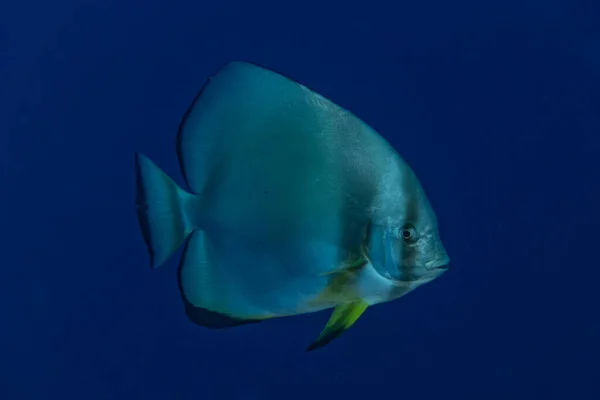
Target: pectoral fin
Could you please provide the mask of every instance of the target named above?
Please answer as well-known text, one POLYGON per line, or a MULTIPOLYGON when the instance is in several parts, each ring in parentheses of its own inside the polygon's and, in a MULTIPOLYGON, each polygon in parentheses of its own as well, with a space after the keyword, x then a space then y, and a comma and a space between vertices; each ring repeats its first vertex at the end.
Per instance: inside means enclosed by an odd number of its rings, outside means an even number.
POLYGON ((334 311, 320 335, 307 349, 308 352, 324 346, 339 336, 353 324, 367 308, 368 304, 362 300, 358 300, 353 302, 335 307, 334 311))
POLYGON ((330 276, 336 274, 347 272, 352 272, 363 267, 363 266, 370 261, 365 257, 361 256, 354 260, 349 261, 343 264, 339 268, 319 274, 318 276, 321 277, 330 276))
POLYGON ((348 258, 342 264, 342 265, 329 271, 323 273, 319 275, 320 277, 333 275, 336 274, 348 272, 354 272, 360 269, 368 263, 370 262, 368 255, 368 243, 370 236, 371 225, 367 224, 364 231, 364 236, 359 250, 354 253, 350 254, 348 258))

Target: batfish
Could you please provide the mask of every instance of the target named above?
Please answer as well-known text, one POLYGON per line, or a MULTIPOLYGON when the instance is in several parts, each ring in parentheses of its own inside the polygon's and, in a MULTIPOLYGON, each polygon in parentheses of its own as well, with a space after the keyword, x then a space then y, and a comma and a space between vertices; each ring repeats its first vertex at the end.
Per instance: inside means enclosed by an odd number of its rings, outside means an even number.
POLYGON ((195 323, 209 328, 225 328, 277 318, 334 309, 320 336, 307 348, 312 350, 326 345, 350 327, 369 306, 393 300, 442 275, 448 268, 449 258, 440 238, 435 213, 416 175, 395 149, 377 132, 352 113, 297 81, 269 69, 247 62, 228 62, 212 76, 192 102, 180 124, 176 142, 177 154, 187 189, 183 189, 146 156, 136 153, 137 217, 153 268, 161 267, 184 244, 178 275, 179 288, 187 316, 195 323))

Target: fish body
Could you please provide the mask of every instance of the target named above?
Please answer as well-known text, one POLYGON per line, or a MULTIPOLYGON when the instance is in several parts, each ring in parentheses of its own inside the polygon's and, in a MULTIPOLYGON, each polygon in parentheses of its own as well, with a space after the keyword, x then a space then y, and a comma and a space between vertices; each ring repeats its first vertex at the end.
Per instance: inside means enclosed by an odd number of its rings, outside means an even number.
POLYGON ((262 67, 244 62, 232 62, 220 69, 207 83, 189 108, 180 126, 177 141, 177 153, 189 191, 181 188, 149 159, 141 154, 136 155, 138 220, 154 267, 162 266, 187 239, 179 269, 179 284, 188 317, 198 324, 211 327, 228 327, 272 318, 302 314, 333 308, 334 313, 322 336, 311 348, 321 347, 349 327, 368 306, 392 300, 439 276, 447 269, 448 257, 439 237, 435 215, 414 172, 383 137, 353 114, 296 81, 262 67))

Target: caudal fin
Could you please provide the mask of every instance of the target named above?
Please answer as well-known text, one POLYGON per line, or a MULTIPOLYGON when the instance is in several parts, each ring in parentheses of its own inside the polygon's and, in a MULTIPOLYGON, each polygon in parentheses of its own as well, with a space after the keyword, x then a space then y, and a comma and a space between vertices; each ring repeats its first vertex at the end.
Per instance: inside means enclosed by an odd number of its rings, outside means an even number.
POLYGON ((138 220, 151 260, 151 268, 157 268, 163 264, 173 255, 195 228, 191 219, 194 200, 196 196, 181 189, 178 185, 147 157, 136 153, 136 178, 137 186, 136 203, 138 220))

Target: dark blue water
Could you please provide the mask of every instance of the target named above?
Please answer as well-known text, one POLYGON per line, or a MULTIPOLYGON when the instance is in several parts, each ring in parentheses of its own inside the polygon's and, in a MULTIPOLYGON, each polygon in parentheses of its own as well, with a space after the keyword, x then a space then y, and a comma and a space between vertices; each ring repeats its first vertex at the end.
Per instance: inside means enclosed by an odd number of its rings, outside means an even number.
POLYGON ((600 8, 596 1, 426 1, 419 2, 349 1, 165 1, 25 1, 0 3, 0 399, 207 399, 590 399, 600 399, 599 233, 600 173, 600 8), (133 153, 143 151, 182 185, 173 142, 180 118, 208 75, 229 60, 247 60, 273 68, 300 81, 352 111, 387 137, 416 170, 437 212, 452 265, 448 274, 399 300, 369 309, 345 335, 318 352, 303 352, 328 320, 328 312, 276 320, 225 331, 208 331, 189 322, 182 309, 176 281, 177 258, 153 272, 135 219, 133 153))

